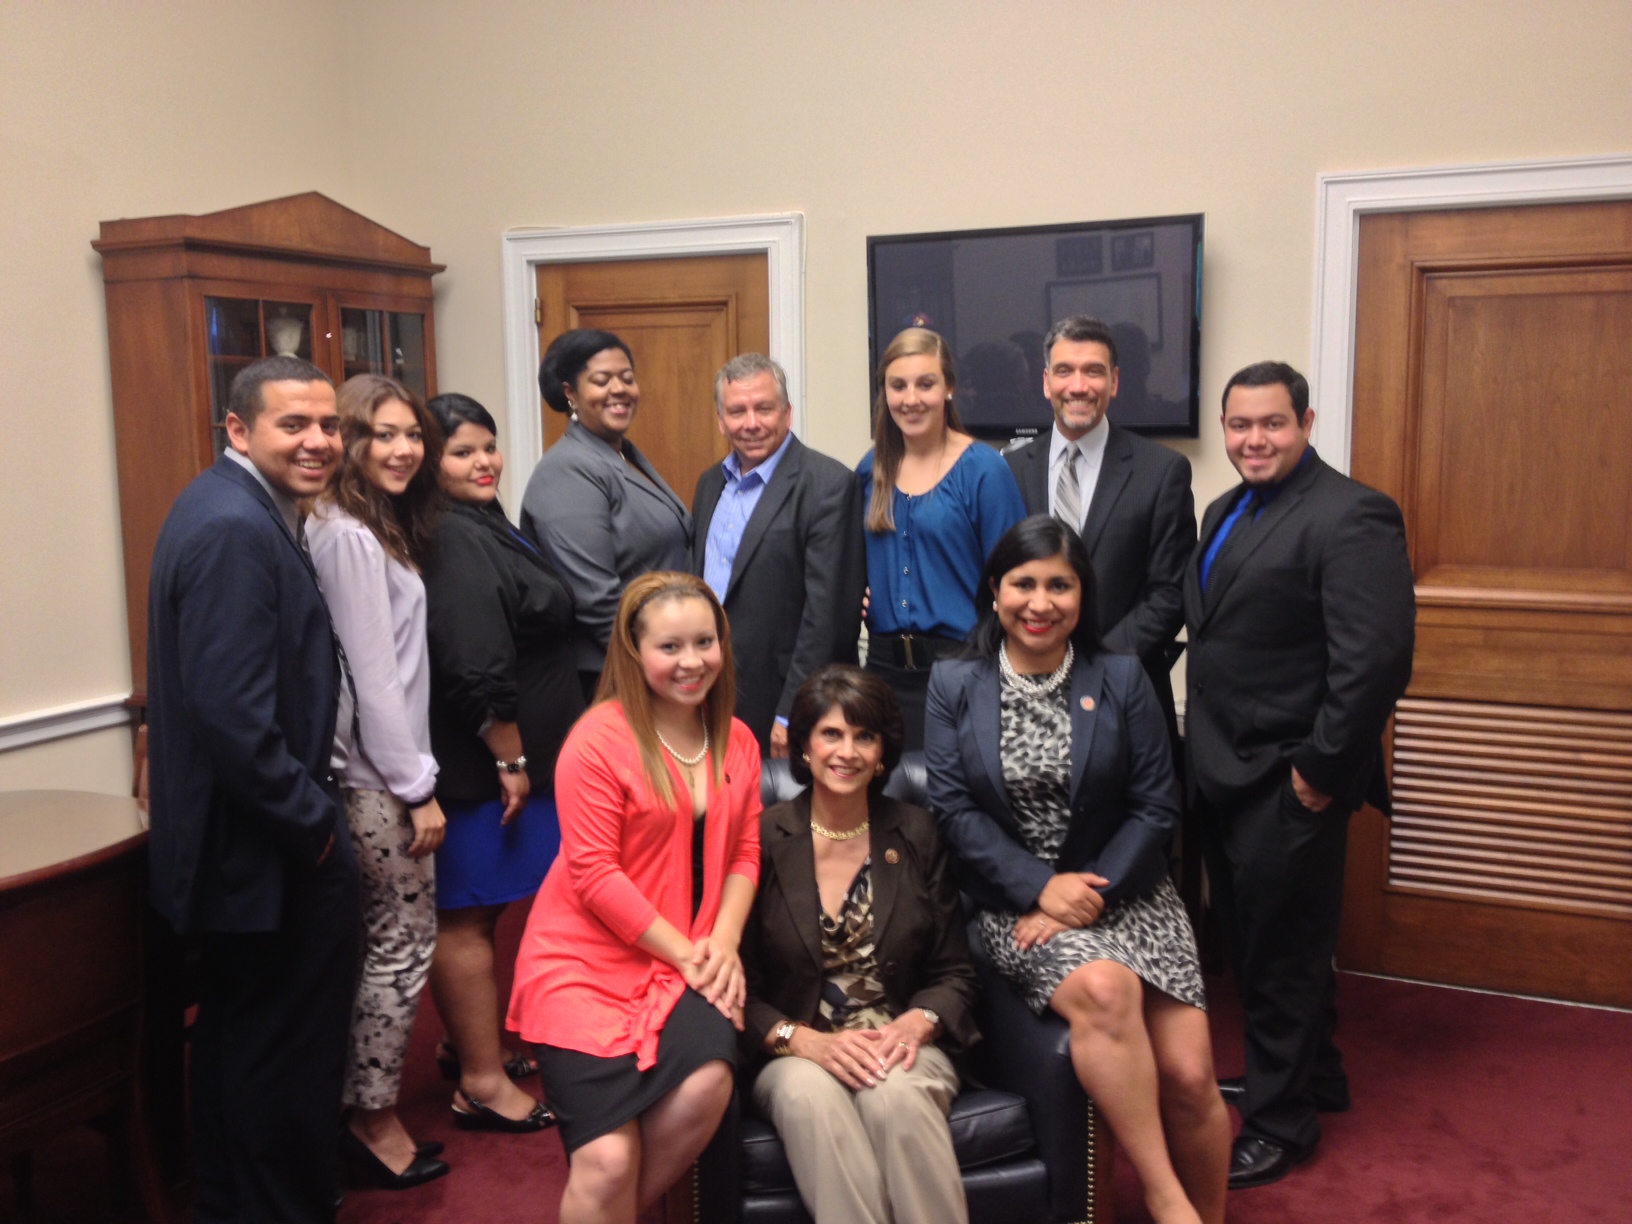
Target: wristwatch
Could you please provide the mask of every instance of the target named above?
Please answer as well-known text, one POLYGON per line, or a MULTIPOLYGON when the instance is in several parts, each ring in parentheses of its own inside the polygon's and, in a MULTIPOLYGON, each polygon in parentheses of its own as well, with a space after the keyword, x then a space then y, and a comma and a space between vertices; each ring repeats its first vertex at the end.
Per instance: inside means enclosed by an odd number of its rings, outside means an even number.
POLYGON ((774 1042, 772 1048, 772 1053, 777 1056, 787 1056, 792 1054, 790 1045, 791 1039, 799 1027, 798 1023, 791 1020, 785 1020, 773 1029, 774 1042))
POLYGON ((930 1008, 921 1006, 919 1009, 932 1025, 932 1032, 939 1029, 941 1026, 940 1018, 937 1012, 930 1008))
POLYGON ((502 772, 513 774, 521 773, 525 769, 527 762, 525 754, 519 756, 513 761, 496 760, 496 766, 502 772))

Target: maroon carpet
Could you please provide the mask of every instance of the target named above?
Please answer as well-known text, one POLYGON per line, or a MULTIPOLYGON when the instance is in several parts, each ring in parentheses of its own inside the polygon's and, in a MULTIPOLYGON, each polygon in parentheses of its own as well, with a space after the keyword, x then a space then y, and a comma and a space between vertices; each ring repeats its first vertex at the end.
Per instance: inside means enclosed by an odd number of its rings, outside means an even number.
MULTIPOLYGON (((1322 1146, 1311 1161, 1279 1184, 1231 1194, 1228 1217, 1235 1224, 1414 1224, 1419 1221, 1525 1221, 1529 1224, 1622 1223, 1632 1218, 1632 1013, 1604 1012, 1342 974, 1339 1039, 1347 1057, 1356 1103, 1349 1114, 1325 1117, 1322 1146)), ((428 998, 418 1021, 400 1108, 416 1138, 444 1140, 453 1172, 440 1181, 407 1193, 348 1189, 340 1224, 555 1224, 564 1173, 564 1159, 554 1132, 527 1136, 472 1134, 454 1129, 449 1112, 452 1090, 438 1076, 431 1054, 441 1027, 428 998)), ((36 1211, 26 1218, 15 1210, 10 1174, 0 1170, 0 1221, 36 1224, 124 1224, 138 1217, 116 1208, 109 1188, 105 1144, 85 1129, 36 1153, 36 1211)), ((1213 1028, 1220 1074, 1241 1070, 1240 1018, 1227 982, 1213 981, 1213 1028)), ((1120 1224, 1148 1224, 1135 1175, 1120 1161, 1116 1180, 1120 1224)), ((519 904, 505 917, 500 938, 512 951, 526 912, 519 904)))

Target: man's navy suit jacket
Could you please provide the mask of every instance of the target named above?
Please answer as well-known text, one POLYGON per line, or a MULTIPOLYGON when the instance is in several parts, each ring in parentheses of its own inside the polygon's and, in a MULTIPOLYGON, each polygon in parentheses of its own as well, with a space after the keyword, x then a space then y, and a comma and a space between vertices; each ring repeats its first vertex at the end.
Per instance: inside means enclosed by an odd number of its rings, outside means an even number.
POLYGON ((329 767, 341 675, 328 613, 311 564, 264 488, 251 473, 224 456, 182 490, 166 519, 155 548, 149 596, 148 658, 151 812, 149 851, 152 904, 178 931, 268 932, 279 927, 289 873, 347 869, 354 859, 329 767), (322 868, 317 865, 332 835, 335 843, 322 868))

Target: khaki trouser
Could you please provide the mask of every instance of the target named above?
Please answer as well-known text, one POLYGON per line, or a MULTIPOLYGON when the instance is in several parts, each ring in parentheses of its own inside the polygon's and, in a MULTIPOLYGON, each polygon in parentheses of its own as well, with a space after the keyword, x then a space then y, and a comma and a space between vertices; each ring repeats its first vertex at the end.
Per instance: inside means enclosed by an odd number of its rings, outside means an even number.
POLYGON ((959 1083, 948 1056, 933 1046, 922 1047, 911 1072, 897 1066, 875 1087, 853 1093, 815 1062, 794 1056, 773 1059, 759 1074, 752 1091, 755 1106, 776 1125, 803 1202, 819 1224, 967 1224, 967 1208, 946 1117, 959 1083))

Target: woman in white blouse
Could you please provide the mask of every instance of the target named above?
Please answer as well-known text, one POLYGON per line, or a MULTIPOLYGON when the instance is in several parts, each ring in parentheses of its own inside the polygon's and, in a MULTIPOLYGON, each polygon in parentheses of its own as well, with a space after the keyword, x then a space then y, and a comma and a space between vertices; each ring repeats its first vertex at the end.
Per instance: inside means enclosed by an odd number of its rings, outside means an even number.
POLYGON ((365 958, 352 1021, 344 1102, 349 1117, 342 1131, 342 1153, 360 1174, 381 1187, 403 1189, 440 1177, 450 1167, 412 1139, 396 1114, 396 1101, 413 1018, 431 964, 436 928, 433 853, 442 842, 445 820, 435 797, 437 767, 431 751, 428 718, 430 675, 426 642, 426 595, 420 572, 431 533, 441 441, 438 425, 415 395, 393 379, 362 374, 343 383, 338 396, 345 458, 334 484, 313 510, 307 538, 346 665, 354 704, 343 694, 334 755, 363 881, 365 958))

